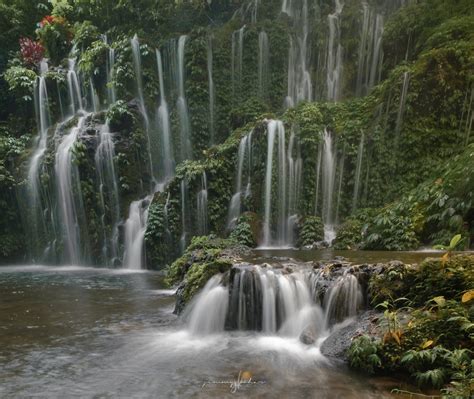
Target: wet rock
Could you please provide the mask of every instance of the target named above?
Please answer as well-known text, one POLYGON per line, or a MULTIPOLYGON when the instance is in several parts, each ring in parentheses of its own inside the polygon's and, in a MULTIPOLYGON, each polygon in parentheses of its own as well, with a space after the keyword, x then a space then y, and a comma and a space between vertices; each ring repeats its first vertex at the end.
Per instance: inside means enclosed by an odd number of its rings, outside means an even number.
POLYGON ((313 326, 307 326, 300 335, 299 338, 300 342, 301 342, 306 345, 314 345, 318 336, 316 328, 313 326))
POLYGON ((347 352, 351 344, 352 340, 356 337, 366 334, 370 335, 374 333, 376 328, 376 323, 381 313, 371 310, 360 315, 355 319, 340 324, 322 344, 320 349, 322 354, 327 357, 343 361, 347 361, 347 352))
POLYGON ((185 281, 182 281, 177 288, 176 293, 176 297, 175 308, 173 312, 173 313, 178 315, 181 314, 185 307, 186 303, 185 304, 184 293, 186 285, 185 281))

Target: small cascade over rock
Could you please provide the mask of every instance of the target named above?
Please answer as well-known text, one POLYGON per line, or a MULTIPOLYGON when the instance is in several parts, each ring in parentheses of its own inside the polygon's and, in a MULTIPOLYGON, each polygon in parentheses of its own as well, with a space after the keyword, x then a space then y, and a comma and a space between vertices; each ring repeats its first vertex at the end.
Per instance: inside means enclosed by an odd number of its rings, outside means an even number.
POLYGON ((207 283, 201 293, 199 293, 190 305, 185 311, 184 318, 188 318, 188 324, 190 332, 194 335, 206 335, 218 333, 224 331, 229 299, 227 288, 221 285, 222 275, 215 275, 207 283))
POLYGON ((143 269, 144 261, 143 245, 150 202, 152 201, 153 195, 150 195, 141 200, 132 202, 129 211, 129 216, 125 223, 125 248, 123 264, 123 268, 138 270, 143 269))
POLYGON ((324 225, 324 229, 325 241, 329 244, 331 244, 335 237, 334 226, 333 201, 334 196, 336 157, 335 157, 332 134, 328 130, 324 130, 322 137, 323 138, 322 159, 322 188, 323 196, 322 217, 324 225))
POLYGON ((362 290, 357 278, 349 269, 329 271, 322 268, 314 268, 307 264, 290 264, 262 265, 240 264, 235 265, 226 276, 218 275, 213 277, 185 310, 184 316, 192 333, 197 335, 216 333, 226 330, 247 330, 260 331, 268 335, 276 335, 284 337, 291 337, 314 342, 319 338, 324 337, 333 326, 347 318, 355 316, 363 304, 362 290))

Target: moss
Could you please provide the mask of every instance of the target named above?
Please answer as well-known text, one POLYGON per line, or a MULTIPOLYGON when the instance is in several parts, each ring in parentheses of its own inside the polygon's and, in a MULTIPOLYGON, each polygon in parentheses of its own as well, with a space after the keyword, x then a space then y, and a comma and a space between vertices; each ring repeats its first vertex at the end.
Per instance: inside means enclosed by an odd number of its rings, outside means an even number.
POLYGON ((313 217, 307 217, 304 219, 299 237, 299 245, 303 247, 312 245, 316 242, 321 242, 324 238, 324 226, 322 222, 321 218, 312 216, 313 217))

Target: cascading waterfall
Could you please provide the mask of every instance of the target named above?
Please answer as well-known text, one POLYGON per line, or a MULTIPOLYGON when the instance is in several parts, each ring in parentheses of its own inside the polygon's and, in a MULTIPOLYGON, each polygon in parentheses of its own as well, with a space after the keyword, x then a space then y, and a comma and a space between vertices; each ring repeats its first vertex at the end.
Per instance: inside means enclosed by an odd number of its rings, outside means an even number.
POLYGON ((323 133, 322 168, 322 188, 323 198, 322 217, 324 225, 324 229, 325 241, 331 244, 335 237, 333 207, 333 202, 335 179, 335 171, 336 159, 333 146, 333 138, 330 132, 325 129, 323 133))
POLYGON ((308 4, 307 0, 301 0, 301 2, 284 0, 281 10, 294 20, 295 33, 290 38, 290 42, 288 60, 288 92, 285 101, 285 107, 290 108, 302 101, 311 101, 313 96, 313 90, 311 78, 309 62, 310 58, 310 45, 309 41, 310 35, 310 30, 308 4))
POLYGON ((119 254, 118 244, 119 236, 120 209, 119 200, 118 178, 116 172, 115 159, 115 148, 113 139, 113 135, 110 131, 108 122, 100 128, 99 135, 99 143, 96 150, 95 157, 95 161, 99 184, 99 195, 102 214, 100 219, 102 227, 102 256, 106 264, 113 265, 118 258, 119 254), (107 227, 107 221, 111 226, 111 231, 107 227))
POLYGON ((83 115, 79 117, 77 126, 72 128, 68 134, 62 137, 61 141, 57 148, 55 160, 55 169, 57 193, 57 203, 59 211, 60 228, 62 233, 63 251, 64 264, 80 264, 84 258, 81 255, 84 242, 81 238, 81 222, 86 220, 83 204, 79 174, 78 168, 74 161, 73 149, 76 143, 78 136, 83 129, 88 115, 83 115))
POLYGON ((265 183, 264 210, 263 240, 261 246, 266 247, 278 246, 279 247, 287 247, 293 245, 293 228, 297 218, 297 209, 299 189, 301 183, 302 167, 302 161, 299 149, 299 145, 293 131, 290 138, 290 144, 287 152, 286 145, 285 129, 281 121, 273 120, 269 120, 267 130, 267 153, 265 183), (276 137, 278 140, 278 152, 277 165, 278 177, 277 181, 278 185, 278 197, 276 203, 276 212, 273 212, 272 188, 273 176, 273 164, 275 141, 276 137), (276 213, 277 217, 276 226, 273 225, 273 214, 276 213), (275 230, 276 235, 272 234, 275 230))
POLYGON ((335 9, 334 13, 328 15, 329 33, 327 56, 326 76, 327 86, 327 100, 332 101, 338 101, 341 96, 342 75, 343 69, 343 50, 340 38, 341 33, 340 26, 340 18, 344 4, 341 0, 335 0, 335 9))
POLYGON ((158 109, 158 118, 159 130, 161 134, 161 174, 163 183, 168 182, 174 175, 174 171, 175 165, 171 131, 168 105, 166 99, 164 82, 163 67, 161 52, 156 50, 160 90, 160 105, 158 109))
POLYGON ((208 200, 207 177, 205 171, 203 171, 201 177, 201 189, 197 195, 197 219, 198 235, 207 235, 208 231, 208 200))
POLYGON ((209 97, 209 127, 210 145, 213 145, 215 142, 215 86, 213 78, 213 36, 209 34, 207 41, 207 65, 208 75, 209 97))
POLYGON ((397 137, 399 136, 403 125, 403 121, 405 110, 409 84, 410 78, 410 72, 406 71, 403 76, 403 82, 401 91, 400 96, 399 106, 397 116, 396 122, 395 131, 397 137))
POLYGON ((316 175, 315 196, 315 210, 313 214, 318 215, 319 196, 320 186, 321 167, 322 161, 322 146, 320 143, 318 146, 318 151, 316 167, 316 175))
MULTIPOLYGON (((280 267, 274 268, 269 265, 258 266, 242 264, 234 266, 228 279, 221 275, 215 275, 185 311, 184 317, 188 322, 188 328, 193 335, 204 335, 222 332, 226 329, 231 330, 252 330, 261 331, 267 335, 277 335, 285 337, 298 338, 306 331, 312 331, 314 338, 322 337, 337 323, 342 321, 346 318, 355 316, 363 303, 361 288, 356 277, 347 272, 335 280, 330 282, 321 306, 320 299, 320 282, 323 278, 321 270, 315 270, 308 268, 300 268, 289 273, 280 267)), ((321 285, 328 284, 327 280, 321 285)))
POLYGON ((187 35, 181 35, 178 41, 178 49, 177 53, 178 59, 178 73, 177 77, 178 97, 177 104, 180 126, 180 146, 181 160, 192 159, 191 127, 188 107, 186 99, 185 88, 185 47, 187 39, 187 35))
POLYGON ((31 223, 33 226, 32 230, 34 235, 34 243, 38 242, 39 235, 41 230, 40 225, 43 221, 43 212, 41 200, 41 189, 39 173, 41 164, 48 142, 48 129, 50 124, 49 105, 47 87, 45 77, 48 67, 47 62, 41 61, 40 68, 41 73, 36 82, 35 91, 35 101, 38 124, 38 136, 36 140, 35 149, 31 158, 28 171, 28 200, 30 208, 32 212, 32 218, 31 223))
POLYGON ((384 20, 382 15, 377 13, 365 2, 362 2, 363 12, 363 19, 358 56, 358 66, 356 86, 356 96, 366 95, 370 90, 380 79, 381 66, 383 57, 382 46, 382 39, 384 27, 384 20))
POLYGON ((363 157, 364 149, 364 144, 365 136, 363 133, 361 136, 358 151, 356 168, 355 175, 355 179, 352 206, 352 213, 354 213, 357 209, 359 197, 360 185, 362 166, 363 157))
POLYGON ((238 30, 233 32, 232 37, 232 49, 231 72, 232 90, 234 99, 236 95, 241 96, 242 82, 243 58, 243 47, 244 31, 246 26, 244 25, 238 30))
POLYGON ((91 110, 96 113, 99 111, 99 107, 100 101, 98 97, 97 91, 95 90, 92 78, 90 78, 89 81, 90 92, 91 104, 91 110))
POLYGON ((129 216, 125 223, 124 229, 125 231, 125 247, 123 263, 123 268, 128 269, 140 270, 144 268, 144 241, 148 216, 149 207, 154 195, 150 195, 141 200, 132 202, 129 209, 129 216))
POLYGON ((258 67, 258 91, 260 98, 264 99, 268 96, 269 77, 270 69, 269 71, 270 62, 269 43, 268 36, 266 32, 262 30, 259 34, 259 38, 258 40, 259 44, 258 67))

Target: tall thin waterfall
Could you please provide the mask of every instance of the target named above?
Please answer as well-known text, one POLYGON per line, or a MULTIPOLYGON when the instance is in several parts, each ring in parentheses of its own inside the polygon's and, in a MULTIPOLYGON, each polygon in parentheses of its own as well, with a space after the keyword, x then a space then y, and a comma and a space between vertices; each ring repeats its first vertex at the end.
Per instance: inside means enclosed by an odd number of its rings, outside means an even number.
POLYGON ((358 66, 356 86, 356 96, 366 95, 372 87, 380 81, 380 74, 383 56, 382 47, 382 39, 384 27, 384 20, 382 14, 377 14, 372 10, 366 1, 362 2, 363 14, 363 20, 360 39, 358 57, 358 66))
POLYGON ((310 45, 309 41, 310 35, 310 29, 308 5, 308 0, 301 0, 301 2, 284 0, 282 7, 282 11, 292 18, 294 22, 295 32, 293 36, 290 36, 290 42, 288 60, 288 92, 285 101, 286 108, 292 107, 302 101, 311 101, 313 96, 313 88, 311 80, 310 67, 309 63, 310 59, 310 45))
POLYGON ((329 33, 326 70, 327 78, 326 76, 327 86, 327 99, 330 101, 339 101, 341 94, 343 63, 343 50, 340 38, 341 33, 340 26, 340 18, 344 4, 341 0, 334 0, 335 4, 335 9, 334 13, 328 15, 329 33))
POLYGON ((325 129, 323 133, 322 171, 322 186, 323 200, 322 217, 325 228, 325 241, 331 243, 335 237, 334 228, 333 200, 335 180, 335 170, 336 160, 333 145, 333 138, 330 132, 325 129))
POLYGON ((129 209, 129 216, 125 223, 125 247, 123 264, 123 268, 139 270, 144 268, 144 238, 145 236, 149 207, 154 195, 150 195, 141 200, 132 202, 129 209))
POLYGON ((63 136, 61 141, 57 148, 55 160, 55 170, 57 193, 57 203, 59 210, 60 227, 62 232, 62 238, 64 249, 64 262, 71 264, 80 264, 83 258, 81 257, 82 251, 81 230, 80 226, 82 222, 86 220, 83 204, 79 174, 78 168, 74 161, 73 149, 79 134, 83 129, 86 121, 87 115, 79 117, 77 126, 70 130, 69 134, 63 136))
POLYGON ((113 139, 113 135, 110 131, 108 123, 101 127, 99 134, 99 143, 96 150, 95 157, 95 161, 99 184, 99 196, 101 209, 102 213, 100 218, 102 227, 102 257, 107 264, 113 265, 118 258, 119 254, 118 244, 119 234, 120 211, 118 181, 114 159, 115 155, 115 148, 113 139), (110 231, 107 225, 111 226, 110 231))
POLYGON ((67 80, 70 106, 71 114, 75 115, 77 111, 84 110, 83 106, 81 88, 77 74, 75 68, 75 59, 69 59, 69 68, 67 74, 67 80))
POLYGON ((264 215, 263 238, 262 247, 279 246, 291 246, 293 243, 293 228, 297 218, 297 208, 299 188, 301 182, 302 164, 301 156, 299 151, 299 147, 293 132, 290 138, 290 144, 287 152, 286 148, 285 133, 285 129, 281 121, 269 120, 267 130, 267 154, 265 184, 264 215), (277 165, 278 177, 277 182, 278 196, 277 201, 272 200, 273 164, 275 138, 278 138, 278 152, 277 165), (273 223, 275 213, 277 215, 276 224, 273 223), (276 212, 273 211, 273 206, 276 201, 276 212), (276 231, 276 235, 272 234, 276 231))
POLYGON ((341 203, 342 195, 342 189, 344 176, 345 154, 345 142, 344 144, 343 153, 341 157, 340 157, 338 169, 338 178, 337 199, 336 206, 335 219, 335 223, 338 224, 339 222, 339 215, 341 203))
POLYGON ((114 83, 115 73, 115 49, 109 45, 108 52, 106 62, 106 75, 107 83, 106 81, 107 88, 107 92, 108 100, 109 104, 113 104, 117 101, 116 92, 116 88, 114 83))
POLYGON ((91 107, 89 107, 90 110, 94 112, 98 112, 100 107, 100 101, 98 97, 97 91, 95 89, 94 84, 92 78, 90 78, 89 81, 90 94, 91 102, 91 107))
POLYGON ((259 34, 259 43, 258 66, 258 90, 259 96, 263 99, 267 98, 270 76, 270 69, 269 71, 270 62, 269 43, 268 36, 266 32, 262 30, 259 34))
POLYGON ((210 33, 207 40, 207 67, 208 73, 209 107, 209 123, 210 143, 212 146, 215 142, 215 86, 213 78, 213 37, 210 33))
POLYGON ((232 52, 231 69, 232 91, 234 98, 236 95, 241 96, 242 82, 243 60, 243 44, 245 25, 238 30, 233 32, 232 37, 232 52))
POLYGON ((318 151, 316 167, 316 175, 315 196, 315 207, 314 214, 318 216, 318 211, 320 186, 321 167, 322 161, 322 146, 320 143, 318 146, 318 151))
POLYGON ((235 184, 235 191, 230 203, 227 221, 227 229, 230 230, 234 227, 237 221, 240 216, 241 210, 241 198, 243 193, 242 186, 242 180, 243 170, 245 158, 247 148, 247 141, 249 140, 249 136, 245 135, 241 140, 239 145, 237 163, 237 174, 235 184))
POLYGON ((207 177, 205 171, 203 171, 201 177, 201 189, 197 195, 197 219, 198 235, 207 235, 208 231, 208 200, 207 177))
POLYGON ((278 128, 283 128, 283 125, 278 123, 277 121, 272 120, 268 123, 267 134, 267 158, 266 163, 265 186, 264 214, 263 237, 263 246, 271 246, 271 220, 272 190, 273 151, 274 147, 275 135, 278 128))
POLYGON ((363 133, 361 137, 358 150, 357 161, 354 182, 355 180, 354 187, 352 206, 352 213, 354 213, 357 209, 359 197, 360 185, 362 166, 363 157, 364 149, 364 144, 365 136, 363 133))
POLYGON ((180 241, 180 247, 181 253, 184 253, 187 245, 188 235, 187 211, 187 207, 188 201, 187 202, 188 193, 187 180, 183 179, 180 186, 181 190, 181 221, 182 227, 180 241))
POLYGON ((410 78, 410 74, 408 71, 403 74, 403 82, 401 91, 400 96, 399 106, 397 115, 395 131, 397 137, 399 136, 403 125, 403 121, 405 110, 409 84, 410 78))
POLYGON ((32 212, 32 228, 34 235, 34 241, 37 242, 40 234, 40 225, 43 219, 41 197, 41 188, 39 172, 41 164, 48 142, 48 129, 50 124, 49 105, 47 87, 44 74, 48 71, 47 63, 42 61, 40 66, 41 74, 36 81, 35 90, 35 101, 38 124, 38 136, 36 140, 35 147, 29 166, 28 173, 28 196, 30 209, 32 212))
POLYGON ((163 182, 169 181, 174 175, 175 164, 172 139, 168 106, 166 99, 164 81, 162 57, 160 51, 156 50, 160 90, 160 105, 158 109, 158 120, 161 137, 161 165, 162 169, 161 173, 163 182))
POLYGON ((353 274, 347 273, 335 280, 327 280, 322 277, 322 271, 302 268, 289 273, 281 268, 274 268, 269 265, 265 267, 253 265, 244 264, 234 266, 230 273, 228 281, 224 276, 216 275, 207 283, 205 287, 185 310, 184 317, 188 323, 188 328, 193 335, 205 335, 219 333, 225 330, 252 330, 261 331, 267 335, 276 335, 284 337, 298 338, 306 331, 311 330, 315 339, 322 337, 337 323, 348 317, 355 316, 362 305, 362 293, 357 279, 353 274), (320 289, 324 284, 327 288, 321 305, 319 295, 320 289))
POLYGON ((150 133, 150 125, 149 118, 144 98, 143 86, 142 73, 141 56, 140 47, 139 41, 136 33, 131 40, 131 45, 133 58, 133 62, 136 81, 137 89, 137 93, 140 111, 143 117, 145 128, 147 140, 147 149, 150 166, 150 173, 152 177, 153 181, 155 177, 155 171, 153 159, 151 142, 150 133))
POLYGON ((178 81, 178 95, 177 106, 180 124, 180 140, 181 160, 192 159, 191 127, 189 114, 185 92, 185 46, 187 39, 187 35, 181 35, 178 41, 178 49, 177 53, 178 57, 178 73, 177 77, 178 81))

